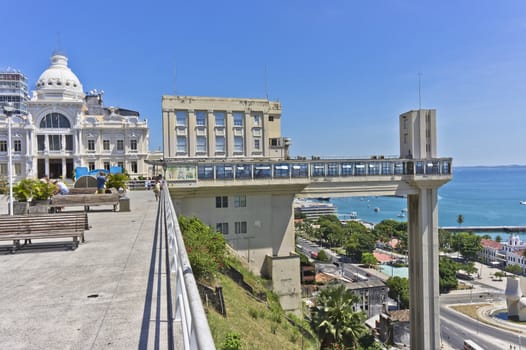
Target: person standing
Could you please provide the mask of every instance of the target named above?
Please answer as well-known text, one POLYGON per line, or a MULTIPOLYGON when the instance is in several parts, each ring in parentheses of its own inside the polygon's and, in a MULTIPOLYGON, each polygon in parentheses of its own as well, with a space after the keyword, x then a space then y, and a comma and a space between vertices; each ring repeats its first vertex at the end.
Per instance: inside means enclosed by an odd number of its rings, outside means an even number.
POLYGON ((161 181, 160 183, 159 179, 156 179, 155 184, 153 189, 156 201, 158 201, 160 195, 161 187, 161 181))
POLYGON ((106 178, 103 172, 100 172, 98 177, 97 178, 97 192, 98 194, 102 194, 105 192, 105 188, 106 178))

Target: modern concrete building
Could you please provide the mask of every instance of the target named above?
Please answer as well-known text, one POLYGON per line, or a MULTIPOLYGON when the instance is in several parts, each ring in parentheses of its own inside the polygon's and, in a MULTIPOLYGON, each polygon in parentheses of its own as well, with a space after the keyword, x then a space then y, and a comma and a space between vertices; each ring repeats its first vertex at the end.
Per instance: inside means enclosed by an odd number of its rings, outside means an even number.
POLYGON ((163 120, 163 135, 164 159, 184 158, 193 159, 265 158, 270 159, 287 159, 290 140, 281 136, 281 103, 264 99, 199 97, 195 96, 163 96, 162 100, 163 120))
POLYGON ((0 106, 9 104, 10 105, 22 114, 27 114, 27 102, 29 98, 27 78, 23 73, 17 70, 9 68, 0 72, 0 106))
POLYGON ((249 264, 252 270, 272 278, 274 290, 278 295, 285 310, 296 311, 300 306, 299 260, 294 252, 293 203, 295 197, 309 198, 326 197, 396 195, 408 197, 409 264, 411 304, 411 348, 416 349, 434 349, 440 347, 438 289, 438 210, 437 189, 451 179, 451 158, 438 158, 436 148, 436 110, 415 110, 400 115, 400 157, 386 159, 382 157, 354 159, 288 159, 288 142, 284 142, 282 151, 270 148, 254 154, 254 147, 247 147, 254 139, 251 108, 242 109, 252 101, 258 101, 251 106, 263 105, 262 143, 272 147, 272 140, 285 140, 276 132, 264 131, 282 109, 268 100, 227 99, 163 96, 163 129, 165 152, 162 164, 170 190, 178 214, 198 217, 224 234, 226 239, 249 264), (215 127, 215 111, 225 111, 220 115, 219 129, 215 127), (223 113, 226 117, 225 126, 220 125, 223 113), (242 117, 233 117, 241 107, 242 117), (224 135, 225 140, 217 142, 216 137, 224 135), (200 132, 205 141, 196 139, 200 132))
MULTIPOLYGON (((45 176, 72 178, 76 167, 86 167, 90 169, 108 169, 112 166, 120 166, 128 171, 131 176, 147 176, 149 167, 145 162, 148 156, 149 130, 146 120, 141 120, 138 112, 118 107, 105 107, 103 103, 103 92, 94 90, 84 94, 81 82, 68 66, 68 59, 64 54, 54 53, 51 58, 51 64, 38 78, 33 96, 28 100, 23 99, 19 101, 19 106, 24 109, 27 104, 27 112, 23 109, 12 116, 12 141, 14 173, 16 178, 45 176)), ((7 176, 7 143, 8 135, 6 118, 0 118, 0 176, 7 176)), ((23 84, 24 79, 19 79, 15 96, 26 96, 27 86, 23 84)), ((2 82, 0 86, 0 96, 5 96, 7 90, 2 82)))

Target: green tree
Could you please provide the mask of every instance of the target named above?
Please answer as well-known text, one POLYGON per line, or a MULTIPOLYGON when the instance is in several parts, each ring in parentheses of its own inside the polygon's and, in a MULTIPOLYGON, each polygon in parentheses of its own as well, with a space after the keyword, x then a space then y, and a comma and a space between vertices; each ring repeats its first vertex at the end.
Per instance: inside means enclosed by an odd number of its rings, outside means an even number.
POLYGON ((501 271, 498 271, 494 273, 496 279, 497 277, 499 281, 502 281, 502 277, 506 277, 506 273, 501 271))
POLYGON ((358 233, 363 234, 368 234, 370 231, 366 226, 359 222, 355 221, 351 221, 349 222, 348 222, 343 226, 344 230, 347 235, 350 234, 358 233))
POLYGON ((451 290, 456 289, 458 285, 458 281, 456 277, 456 274, 459 269, 459 264, 455 263, 454 261, 450 259, 445 257, 441 257, 439 261, 439 289, 441 293, 446 293, 451 290))
POLYGON ((451 248, 452 244, 451 243, 452 236, 450 232, 446 230, 442 229, 438 229, 439 237, 439 246, 440 250, 447 252, 449 252, 451 248))
POLYGON ((312 326, 319 336, 321 344, 321 349, 356 349, 360 338, 367 333, 367 328, 364 323, 366 315, 362 312, 353 312, 353 304, 357 302, 357 297, 346 290, 345 286, 341 285, 330 285, 320 291, 316 300, 317 307, 313 308, 312 326))
POLYGON ((188 218, 183 216, 179 216, 179 223, 190 262, 195 278, 199 280, 208 280, 213 279, 220 269, 224 267, 226 250, 226 244, 223 235, 216 232, 210 227, 201 222, 197 217, 188 218))
POLYGON ((505 271, 510 273, 518 275, 522 275, 523 273, 522 267, 520 265, 516 265, 514 264, 512 265, 508 265, 505 267, 505 271))
POLYGON ((473 261, 477 259, 478 254, 482 249, 481 241, 481 237, 471 232, 460 232, 453 236, 454 247, 465 259, 473 261))
POLYGON ((387 279, 386 284, 389 289, 388 296, 392 299, 398 301, 400 309, 408 309, 410 305, 409 300, 409 281, 407 278, 396 276, 387 279))
POLYGON ((363 253, 362 256, 361 263, 369 267, 375 267, 378 263, 378 262, 373 253, 363 253))
POLYGON ((328 255, 323 249, 318 252, 317 260, 324 262, 330 262, 330 260, 328 255))
POLYGON ((502 237, 499 235, 498 234, 495 238, 495 241, 499 243, 502 241, 502 237))
POLYGON ((374 238, 371 234, 353 233, 347 241, 344 246, 347 254, 354 262, 361 262, 362 256, 363 253, 372 252, 375 248, 375 242, 374 238))
POLYGON ((334 215, 324 215, 326 216, 321 216, 318 220, 319 229, 321 238, 330 245, 336 245, 341 244, 344 236, 344 233, 342 225, 338 218, 334 215))

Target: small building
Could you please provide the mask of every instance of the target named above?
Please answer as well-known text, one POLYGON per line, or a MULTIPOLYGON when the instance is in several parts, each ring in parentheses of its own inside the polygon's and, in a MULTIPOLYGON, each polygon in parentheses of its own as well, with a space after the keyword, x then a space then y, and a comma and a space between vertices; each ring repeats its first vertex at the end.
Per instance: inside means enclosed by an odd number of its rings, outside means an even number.
POLYGON ((383 312, 379 314, 379 319, 376 323, 376 332, 380 341, 386 344, 406 346, 410 346, 410 313, 408 309, 402 310, 394 310, 390 311, 384 308, 383 312))

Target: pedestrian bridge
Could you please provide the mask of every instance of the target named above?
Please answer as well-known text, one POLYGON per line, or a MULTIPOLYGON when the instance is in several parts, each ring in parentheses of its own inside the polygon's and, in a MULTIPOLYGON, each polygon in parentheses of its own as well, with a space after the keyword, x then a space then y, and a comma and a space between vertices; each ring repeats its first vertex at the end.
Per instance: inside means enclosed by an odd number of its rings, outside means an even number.
POLYGON ((205 188, 248 186, 286 186, 293 187, 298 196, 304 197, 329 196, 347 196, 406 195, 416 193, 415 181, 435 182, 439 185, 450 180, 452 175, 452 158, 415 159, 374 157, 369 159, 330 159, 260 160, 205 160, 175 160, 165 159, 163 164, 166 180, 170 186, 171 191, 179 194, 192 193, 205 188))

